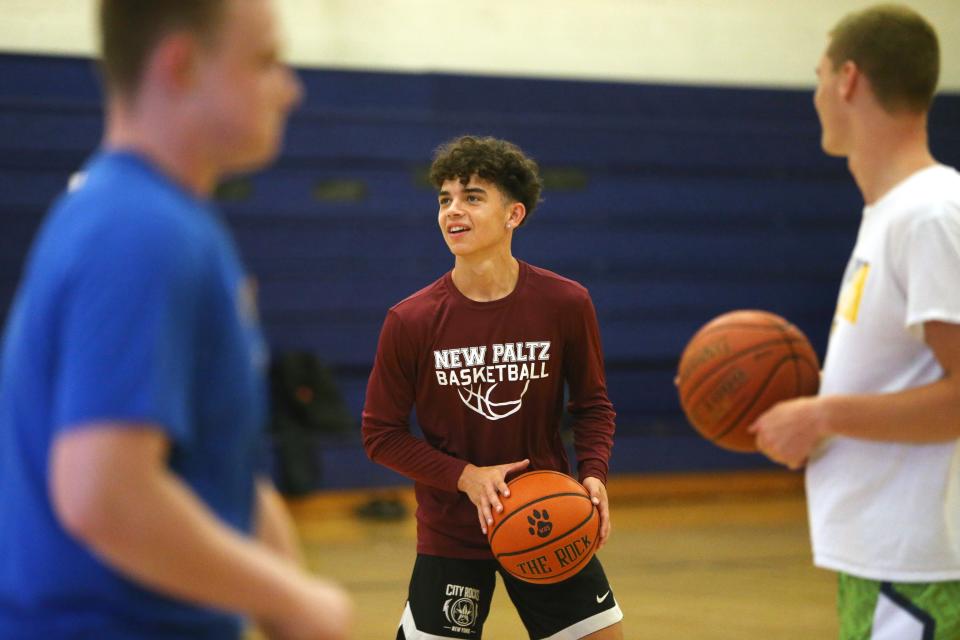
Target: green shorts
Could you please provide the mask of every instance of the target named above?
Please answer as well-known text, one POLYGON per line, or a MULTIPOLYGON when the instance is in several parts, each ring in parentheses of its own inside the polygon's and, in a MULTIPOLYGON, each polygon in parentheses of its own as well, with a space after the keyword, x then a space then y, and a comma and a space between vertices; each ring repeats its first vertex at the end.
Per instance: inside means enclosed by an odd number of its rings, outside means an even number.
POLYGON ((841 573, 839 577, 838 596, 838 608, 840 623, 840 640, 957 640, 960 636, 960 581, 921 583, 893 583, 862 579, 841 573))

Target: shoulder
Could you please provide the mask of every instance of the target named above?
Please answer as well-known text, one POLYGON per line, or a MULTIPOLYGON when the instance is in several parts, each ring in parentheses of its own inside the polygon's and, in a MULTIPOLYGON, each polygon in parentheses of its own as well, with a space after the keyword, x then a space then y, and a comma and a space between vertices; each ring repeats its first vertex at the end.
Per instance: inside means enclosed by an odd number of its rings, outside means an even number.
POLYGON ((443 276, 436 281, 405 298, 388 309, 381 332, 381 340, 398 341, 408 345, 416 344, 430 336, 436 319, 441 316, 441 310, 447 297, 443 276))
POLYGON ((953 168, 942 166, 934 170, 934 179, 930 187, 931 214, 956 220, 960 215, 960 174, 953 168))
POLYGON ((960 214, 960 174, 953 168, 937 164, 911 179, 902 193, 896 194, 890 203, 894 219, 903 222, 915 223, 926 220, 957 218, 960 214))
POLYGON ((389 314, 407 323, 412 323, 418 320, 432 317, 447 299, 449 294, 447 290, 446 281, 446 274, 435 281, 403 299, 390 307, 389 314))
POLYGON ((203 204, 161 181, 134 171, 95 169, 96 171, 63 197, 53 212, 52 221, 63 241, 77 245, 77 250, 114 249, 132 258, 138 254, 154 258, 166 254, 188 257, 192 248, 213 241, 211 213, 203 204))
POLYGON ((160 184, 134 176, 116 173, 108 176, 97 176, 64 195, 53 209, 39 241, 38 251, 44 255, 46 264, 59 264, 64 274, 72 278, 122 277, 131 280, 154 281, 158 278, 172 278, 185 281, 197 278, 199 272, 213 266, 222 243, 214 231, 215 225, 210 212, 199 203, 160 184))
POLYGON ((917 201, 925 203, 939 203, 950 204, 955 207, 960 206, 960 173, 954 168, 943 165, 938 165, 928 169, 921 175, 911 194, 917 201))
POLYGON ((560 275, 552 271, 525 263, 522 263, 527 270, 527 281, 524 285, 529 292, 534 292, 539 299, 556 303, 565 303, 580 306, 590 301, 590 295, 586 287, 574 280, 560 275))

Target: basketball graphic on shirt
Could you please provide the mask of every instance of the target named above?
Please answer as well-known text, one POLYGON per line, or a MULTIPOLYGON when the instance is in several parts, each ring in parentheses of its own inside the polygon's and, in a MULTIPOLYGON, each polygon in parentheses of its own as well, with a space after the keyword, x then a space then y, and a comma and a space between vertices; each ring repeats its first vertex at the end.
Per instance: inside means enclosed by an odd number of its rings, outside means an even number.
POLYGON ((523 399, 531 384, 550 376, 549 366, 551 341, 519 341, 434 350, 434 363, 437 383, 444 387, 453 387, 461 400, 466 407, 492 421, 500 420, 518 412, 522 406, 523 399))

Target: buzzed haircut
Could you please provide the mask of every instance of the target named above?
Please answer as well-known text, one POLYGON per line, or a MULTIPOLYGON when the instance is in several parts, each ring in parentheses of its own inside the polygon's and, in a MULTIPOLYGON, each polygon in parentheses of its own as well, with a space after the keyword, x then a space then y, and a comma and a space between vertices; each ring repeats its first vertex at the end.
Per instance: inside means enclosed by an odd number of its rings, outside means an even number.
POLYGON ((908 7, 892 4, 883 4, 852 13, 843 18, 830 33, 831 41, 826 54, 836 70, 847 61, 853 61, 868 79, 881 106, 890 113, 905 111, 923 113, 928 111, 932 103, 939 77, 940 57, 938 40, 935 30, 925 18, 908 7))
POLYGON ((212 41, 225 11, 227 0, 100 0, 99 13, 100 39, 100 65, 107 89, 126 95, 134 93, 139 87, 146 64, 155 47, 163 37, 173 31, 184 30, 194 33, 203 40, 212 41))
POLYGON ((474 175, 493 184, 511 199, 524 205, 527 213, 519 225, 524 224, 540 201, 542 182, 536 162, 527 156, 515 145, 507 141, 491 137, 461 136, 440 146, 435 153, 429 176, 434 187, 439 189, 445 181, 457 179, 465 186, 474 175))

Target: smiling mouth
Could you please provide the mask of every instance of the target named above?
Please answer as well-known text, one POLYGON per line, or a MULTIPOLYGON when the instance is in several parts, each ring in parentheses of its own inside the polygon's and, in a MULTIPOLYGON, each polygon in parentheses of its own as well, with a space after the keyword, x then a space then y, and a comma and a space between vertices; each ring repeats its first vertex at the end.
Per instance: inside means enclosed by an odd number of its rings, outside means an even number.
POLYGON ((469 230, 469 228, 464 226, 456 225, 448 228, 448 233, 451 235, 456 235, 461 234, 469 230))

